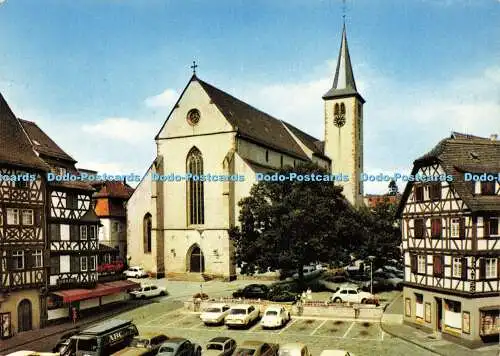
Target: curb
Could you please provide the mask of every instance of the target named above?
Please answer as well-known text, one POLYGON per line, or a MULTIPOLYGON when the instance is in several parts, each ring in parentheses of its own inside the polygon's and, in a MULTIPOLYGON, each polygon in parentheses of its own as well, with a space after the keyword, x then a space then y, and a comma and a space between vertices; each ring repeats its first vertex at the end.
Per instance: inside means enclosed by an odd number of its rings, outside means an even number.
POLYGON ((381 329, 386 333, 392 336, 400 339, 410 343, 428 351, 441 356, 447 356, 447 355, 440 353, 433 349, 429 347, 425 346, 406 337, 403 337, 392 332, 391 332, 384 328, 384 323, 381 322, 380 325, 381 329))

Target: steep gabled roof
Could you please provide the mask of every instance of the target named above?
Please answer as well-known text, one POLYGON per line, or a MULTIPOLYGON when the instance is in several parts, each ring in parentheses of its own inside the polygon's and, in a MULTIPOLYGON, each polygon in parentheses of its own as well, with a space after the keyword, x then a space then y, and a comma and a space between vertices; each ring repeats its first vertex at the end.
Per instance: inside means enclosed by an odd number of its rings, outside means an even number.
MULTIPOLYGON (((473 185, 464 179, 464 174, 468 172, 473 173, 492 173, 497 174, 500 170, 500 141, 471 135, 453 133, 450 137, 442 140, 430 151, 414 161, 414 166, 411 174, 416 174, 420 168, 434 164, 438 164, 442 167, 446 174, 452 176, 453 180, 450 184, 471 211, 500 211, 500 196, 496 195, 494 196, 476 195, 473 191, 473 185)), ((413 183, 409 182, 406 187, 397 214, 401 214, 412 188, 413 183)))
POLYGON ((32 148, 31 144, 19 121, 11 110, 8 104, 1 93, 0 96, 0 163, 10 164, 26 168, 32 168, 47 171, 51 168, 38 157, 32 148))
POLYGON ((42 155, 58 159, 61 159, 73 164, 77 162, 59 147, 43 130, 39 128, 37 124, 33 122, 25 120, 20 120, 23 127, 30 139, 33 145, 33 148, 42 155))
POLYGON ((283 122, 258 109, 195 77, 200 84, 224 116, 237 131, 240 136, 299 158, 308 160, 308 157, 285 127, 283 122))
POLYGON ((323 98, 326 99, 350 96, 358 96, 362 102, 366 102, 364 100, 358 92, 356 86, 347 41, 346 28, 344 23, 341 44, 338 57, 337 64, 332 87, 328 92, 324 94, 323 98))

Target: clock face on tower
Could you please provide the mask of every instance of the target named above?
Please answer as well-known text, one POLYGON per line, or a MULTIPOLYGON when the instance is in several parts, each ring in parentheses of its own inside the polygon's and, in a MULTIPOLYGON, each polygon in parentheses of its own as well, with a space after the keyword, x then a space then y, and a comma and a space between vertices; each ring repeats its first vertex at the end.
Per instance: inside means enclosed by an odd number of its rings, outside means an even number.
POLYGON ((345 115, 341 114, 338 114, 334 115, 334 122, 335 126, 340 127, 344 126, 345 122, 346 122, 345 115))

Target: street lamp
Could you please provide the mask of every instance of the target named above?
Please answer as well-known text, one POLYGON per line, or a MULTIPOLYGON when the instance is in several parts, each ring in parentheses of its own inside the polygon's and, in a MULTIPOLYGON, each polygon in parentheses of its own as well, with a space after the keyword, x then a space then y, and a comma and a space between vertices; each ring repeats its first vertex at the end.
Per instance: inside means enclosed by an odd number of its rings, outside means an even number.
POLYGON ((368 258, 370 262, 370 294, 374 295, 373 294, 373 261, 375 257, 373 256, 368 256, 368 258))

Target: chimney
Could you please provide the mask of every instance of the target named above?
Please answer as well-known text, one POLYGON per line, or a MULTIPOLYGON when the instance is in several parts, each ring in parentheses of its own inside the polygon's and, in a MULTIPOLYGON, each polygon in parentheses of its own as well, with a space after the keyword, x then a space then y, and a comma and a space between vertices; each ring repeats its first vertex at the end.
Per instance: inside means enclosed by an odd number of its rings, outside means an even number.
POLYGON ((490 136, 490 140, 492 141, 496 141, 498 138, 498 134, 491 134, 490 136))

